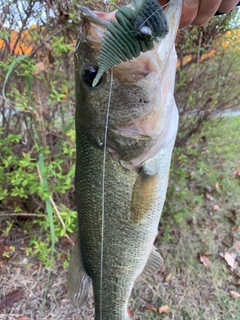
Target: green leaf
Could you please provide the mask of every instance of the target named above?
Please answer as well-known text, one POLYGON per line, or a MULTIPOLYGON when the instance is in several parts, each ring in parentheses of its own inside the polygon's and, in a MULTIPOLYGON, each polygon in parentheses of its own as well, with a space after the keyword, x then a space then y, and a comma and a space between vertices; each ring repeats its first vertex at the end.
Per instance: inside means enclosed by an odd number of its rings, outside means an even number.
POLYGON ((7 99, 5 95, 5 87, 10 75, 12 72, 14 68, 17 64, 25 59, 26 59, 31 55, 27 54, 29 55, 25 55, 17 57, 16 59, 12 61, 11 65, 10 65, 4 81, 2 92, 3 98, 6 100, 7 99))

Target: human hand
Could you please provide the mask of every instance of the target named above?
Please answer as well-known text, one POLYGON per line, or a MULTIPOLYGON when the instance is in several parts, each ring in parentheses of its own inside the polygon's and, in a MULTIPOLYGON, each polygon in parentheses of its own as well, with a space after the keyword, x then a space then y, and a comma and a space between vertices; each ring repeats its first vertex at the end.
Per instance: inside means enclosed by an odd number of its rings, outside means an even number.
MULTIPOLYGON (((237 4, 240 0, 183 0, 182 13, 180 23, 180 28, 186 27, 186 26, 191 24, 193 25, 200 26, 205 24, 214 16, 217 11, 224 13, 231 11, 237 4)), ((162 6, 167 4, 170 0, 169 1, 165 0, 158 0, 162 6)))

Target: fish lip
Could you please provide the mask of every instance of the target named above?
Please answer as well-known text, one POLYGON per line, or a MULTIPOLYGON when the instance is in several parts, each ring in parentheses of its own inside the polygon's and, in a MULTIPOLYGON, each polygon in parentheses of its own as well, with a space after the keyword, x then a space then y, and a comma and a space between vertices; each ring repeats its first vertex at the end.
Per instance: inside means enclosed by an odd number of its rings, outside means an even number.
POLYGON ((88 8, 84 6, 81 6, 81 14, 83 19, 86 19, 101 26, 105 26, 106 27, 110 22, 110 21, 102 19, 103 18, 98 17, 96 13, 88 8))
POLYGON ((108 20, 106 20, 98 16, 97 13, 101 13, 98 11, 93 11, 87 7, 81 5, 80 9, 80 13, 81 17, 80 22, 80 28, 81 30, 78 36, 76 44, 74 49, 75 53, 77 51, 79 46, 82 41, 90 41, 94 47, 95 46, 100 47, 104 32, 107 30, 107 25, 111 22, 108 20))

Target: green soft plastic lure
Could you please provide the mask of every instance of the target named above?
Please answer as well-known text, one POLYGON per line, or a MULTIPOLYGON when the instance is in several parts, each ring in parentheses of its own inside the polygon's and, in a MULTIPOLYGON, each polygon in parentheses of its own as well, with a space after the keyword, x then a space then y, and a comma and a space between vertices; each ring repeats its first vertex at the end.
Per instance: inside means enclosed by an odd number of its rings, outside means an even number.
POLYGON ((120 63, 138 57, 143 52, 153 49, 154 45, 154 42, 158 42, 167 35, 169 30, 167 20, 164 12, 158 0, 133 0, 132 3, 134 9, 127 7, 120 7, 115 13, 116 20, 110 20, 110 22, 107 26, 107 30, 104 35, 98 58, 99 64, 99 68, 92 84, 93 88, 97 85, 101 77, 106 70, 120 63))

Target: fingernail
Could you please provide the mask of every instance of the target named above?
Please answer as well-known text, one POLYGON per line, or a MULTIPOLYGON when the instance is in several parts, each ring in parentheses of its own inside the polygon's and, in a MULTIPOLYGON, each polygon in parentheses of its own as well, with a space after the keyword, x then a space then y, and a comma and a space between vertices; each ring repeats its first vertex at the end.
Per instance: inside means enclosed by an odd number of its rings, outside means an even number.
POLYGON ((199 4, 199 0, 186 0, 184 1, 185 5, 190 7, 193 6, 197 6, 199 4))

